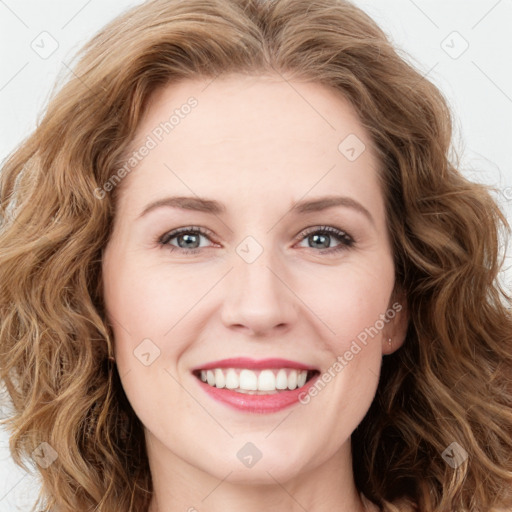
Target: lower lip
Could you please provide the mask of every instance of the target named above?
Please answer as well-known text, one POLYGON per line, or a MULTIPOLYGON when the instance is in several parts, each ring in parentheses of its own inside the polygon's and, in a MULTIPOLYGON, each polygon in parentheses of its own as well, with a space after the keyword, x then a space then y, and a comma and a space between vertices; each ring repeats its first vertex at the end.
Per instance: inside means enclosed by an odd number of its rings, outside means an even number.
POLYGON ((303 386, 294 390, 282 391, 274 394, 264 395, 241 393, 225 388, 216 388, 205 383, 196 377, 194 377, 203 390, 214 399, 227 405, 237 410, 252 413, 270 413, 277 412, 293 405, 299 402, 299 398, 306 395, 309 389, 317 379, 319 375, 316 375, 303 386))

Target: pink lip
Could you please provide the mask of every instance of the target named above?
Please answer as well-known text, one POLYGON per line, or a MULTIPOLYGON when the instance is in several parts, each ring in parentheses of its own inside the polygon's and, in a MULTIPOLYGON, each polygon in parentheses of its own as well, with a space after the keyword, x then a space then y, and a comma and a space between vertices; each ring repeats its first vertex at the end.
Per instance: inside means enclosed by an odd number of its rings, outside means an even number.
POLYGON ((277 358, 258 360, 240 357, 241 358, 233 358, 220 360, 205 364, 197 367, 192 370, 194 372, 200 370, 206 370, 214 368, 235 368, 258 369, 266 369, 287 368, 305 370, 316 370, 316 368, 294 361, 277 358))
POLYGON ((201 388, 214 399, 237 410, 252 413, 271 413, 276 412, 298 403, 301 396, 306 396, 309 389, 315 382, 320 374, 314 376, 303 386, 294 390, 285 391, 281 391, 275 394, 265 395, 252 395, 238 392, 224 388, 219 388, 213 387, 198 379, 196 379, 201 388))
POLYGON ((192 370, 200 387, 212 398, 239 411, 254 413, 271 413, 279 411, 298 403, 301 396, 305 396, 311 386, 313 386, 320 374, 315 368, 293 361, 282 359, 267 359, 258 361, 247 358, 238 358, 234 359, 226 359, 206 364, 192 370), (211 386, 196 377, 199 370, 207 370, 213 368, 237 368, 258 369, 289 368, 313 371, 317 371, 317 375, 315 375, 303 386, 294 390, 280 391, 274 394, 264 395, 241 393, 225 388, 218 388, 211 386))

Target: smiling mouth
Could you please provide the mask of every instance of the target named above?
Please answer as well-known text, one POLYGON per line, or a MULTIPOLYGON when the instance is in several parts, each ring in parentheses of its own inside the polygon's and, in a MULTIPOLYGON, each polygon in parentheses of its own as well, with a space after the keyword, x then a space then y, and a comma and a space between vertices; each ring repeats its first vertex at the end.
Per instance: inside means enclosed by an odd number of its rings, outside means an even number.
POLYGON ((320 373, 318 370, 301 370, 290 368, 282 368, 255 370, 240 368, 213 368, 206 370, 197 370, 193 372, 196 378, 208 385, 215 388, 224 389, 246 394, 261 395, 275 394, 293 390, 303 387, 310 380, 320 373))

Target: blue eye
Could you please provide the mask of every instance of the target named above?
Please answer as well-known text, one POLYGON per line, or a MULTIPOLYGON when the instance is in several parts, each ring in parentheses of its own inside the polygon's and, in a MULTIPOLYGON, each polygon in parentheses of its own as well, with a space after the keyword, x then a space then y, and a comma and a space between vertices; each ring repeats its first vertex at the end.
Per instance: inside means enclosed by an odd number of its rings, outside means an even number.
MULTIPOLYGON (((336 228, 328 226, 317 227, 309 228, 301 233, 297 238, 302 241, 306 240, 312 244, 308 247, 320 249, 320 253, 333 253, 348 249, 354 245, 354 239, 347 233, 336 228), (334 247, 329 247, 333 238, 340 243, 334 247)), ((199 227, 190 226, 176 229, 161 236, 158 240, 158 244, 174 251, 179 251, 190 254, 198 253, 204 246, 201 247, 201 236, 211 241, 211 235, 209 231, 199 227), (177 240, 177 245, 170 241, 177 240)))
POLYGON ((320 227, 309 228, 301 233, 298 237, 302 240, 307 240, 315 244, 309 247, 313 248, 320 248, 324 252, 330 253, 348 249, 354 245, 354 239, 345 232, 333 227, 328 226, 324 226, 319 228, 320 227), (339 241, 339 245, 334 247, 329 247, 332 237, 339 241))
POLYGON ((195 253, 199 251, 200 239, 201 236, 205 237, 209 239, 209 232, 199 227, 190 227, 179 228, 163 235, 158 242, 163 246, 169 247, 172 251, 179 250, 190 253, 195 253), (174 239, 178 240, 178 248, 169 242, 174 239), (182 239, 182 243, 179 242, 182 239))

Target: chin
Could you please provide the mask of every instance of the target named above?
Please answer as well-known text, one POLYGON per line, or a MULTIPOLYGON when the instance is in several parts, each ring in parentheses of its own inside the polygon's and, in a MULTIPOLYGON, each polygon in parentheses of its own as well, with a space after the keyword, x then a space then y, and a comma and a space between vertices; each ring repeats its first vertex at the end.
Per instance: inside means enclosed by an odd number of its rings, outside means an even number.
POLYGON ((218 461, 218 465, 202 468, 216 478, 234 483, 253 485, 257 484, 264 485, 270 484, 275 485, 276 481, 283 482, 294 478, 302 472, 307 470, 309 458, 309 454, 297 451, 297 446, 283 447, 279 448, 269 444, 257 443, 261 449, 259 455, 254 447, 243 442, 237 444, 237 449, 233 457, 226 457, 226 453, 210 459, 218 461), (253 459, 244 460, 247 453, 252 453, 253 459), (242 446, 241 450, 238 445, 242 446))

